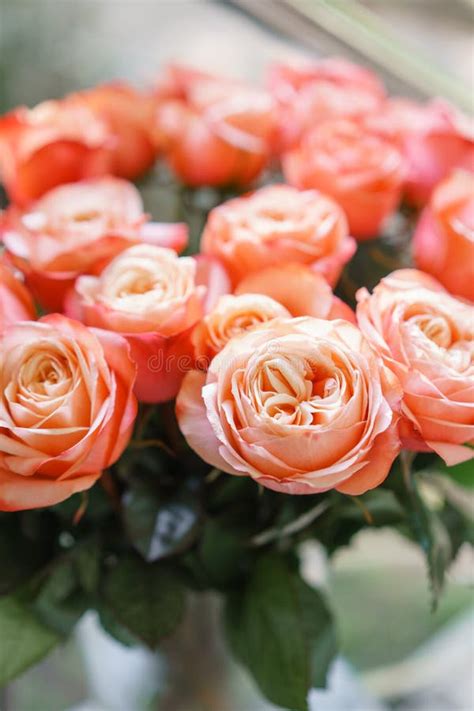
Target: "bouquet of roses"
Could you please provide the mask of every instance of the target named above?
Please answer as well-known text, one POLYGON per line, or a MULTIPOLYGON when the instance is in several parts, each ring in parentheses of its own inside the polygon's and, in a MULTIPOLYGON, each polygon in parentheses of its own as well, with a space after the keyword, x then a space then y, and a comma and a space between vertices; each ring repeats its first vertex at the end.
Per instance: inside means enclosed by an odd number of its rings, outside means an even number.
POLYGON ((109 634, 156 647, 180 625, 188 591, 216 590, 223 600, 223 625, 232 653, 251 671, 262 693, 277 705, 305 710, 309 688, 322 685, 338 647, 329 602, 300 576, 298 553, 302 541, 316 541, 330 556, 364 527, 393 526, 419 544, 426 555, 434 605, 442 589, 446 570, 473 531, 467 488, 473 485, 474 427, 474 144, 464 116, 440 99, 423 104, 387 96, 379 79, 369 70, 336 58, 294 66, 272 65, 265 90, 173 64, 146 93, 121 84, 110 84, 6 114, 0 120, 0 171, 9 204, 1 215, 0 312, 0 630, 0 683, 6 683, 68 635, 85 610, 95 609, 109 634), (143 192, 161 195, 164 215, 173 207, 177 221, 152 221, 132 180, 140 178, 143 192))

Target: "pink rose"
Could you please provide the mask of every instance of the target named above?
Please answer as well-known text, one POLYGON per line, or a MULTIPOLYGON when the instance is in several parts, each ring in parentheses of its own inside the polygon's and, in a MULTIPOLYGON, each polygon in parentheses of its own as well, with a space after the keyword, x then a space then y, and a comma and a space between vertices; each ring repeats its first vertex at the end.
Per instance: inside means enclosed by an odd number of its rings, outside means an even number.
POLYGON ((217 207, 210 212, 202 237, 201 246, 203 253, 217 257, 226 267, 235 286, 246 276, 270 266, 283 265, 294 262, 307 265, 324 276, 331 285, 336 284, 344 265, 352 256, 355 250, 355 242, 348 234, 346 218, 338 205, 325 195, 315 190, 301 191, 285 185, 274 185, 260 189, 247 196, 230 200, 217 207))
POLYGON ((134 244, 148 242, 181 250, 187 242, 187 228, 180 224, 170 224, 148 223, 140 195, 133 184, 116 178, 106 177, 57 187, 25 210, 12 206, 5 212, 0 229, 9 259, 23 272, 32 291, 43 306, 50 310, 61 310, 65 296, 79 274, 95 271, 121 251, 134 244))
POLYGON ((437 281, 422 272, 408 269, 395 271, 378 284, 371 295, 364 289, 359 290, 357 312, 359 326, 378 351, 386 364, 400 380, 403 390, 401 435, 405 446, 416 451, 435 451, 450 465, 471 459, 474 455, 474 450, 470 447, 474 442, 474 323, 472 306, 449 295, 437 281))
POLYGON ((231 340, 213 360, 207 373, 195 370, 187 374, 177 398, 176 411, 180 427, 190 446, 209 464, 231 474, 249 476, 265 487, 291 494, 313 494, 334 488, 348 494, 357 495, 377 486, 384 480, 400 448, 397 430, 397 408, 401 393, 397 381, 374 352, 357 327, 345 321, 327 321, 311 318, 274 320, 231 340))
POLYGON ((20 279, 7 266, 0 262, 0 333, 1 335, 7 326, 26 320, 31 320, 35 319, 35 310, 32 298, 28 290, 20 279))
POLYGON ((145 402, 162 402, 175 397, 185 372, 194 366, 191 332, 194 326, 214 305, 219 296, 229 291, 230 286, 224 269, 214 260, 197 257, 178 257, 174 251, 150 245, 138 245, 128 249, 112 260, 99 276, 81 276, 76 283, 74 293, 67 299, 66 312, 90 326, 121 333, 130 344, 132 356, 137 365, 137 380, 135 390, 138 399, 145 402))
POLYGON ((75 493, 90 488, 105 469, 117 460, 129 441, 136 413, 136 401, 132 391, 135 377, 135 367, 130 358, 126 341, 115 334, 91 332, 83 325, 55 313, 34 322, 24 322, 8 327, 0 342, 0 500, 0 510, 11 511, 54 505, 75 493))
POLYGON ((413 245, 414 261, 419 268, 435 277, 453 294, 474 301, 474 174, 458 170, 440 183, 433 192, 429 205, 422 214, 414 234, 413 245))

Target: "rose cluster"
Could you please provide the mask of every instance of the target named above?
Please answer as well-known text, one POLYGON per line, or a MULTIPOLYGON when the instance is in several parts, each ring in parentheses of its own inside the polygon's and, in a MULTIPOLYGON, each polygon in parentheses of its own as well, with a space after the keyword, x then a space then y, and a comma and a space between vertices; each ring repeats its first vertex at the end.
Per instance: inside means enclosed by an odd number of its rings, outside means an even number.
POLYGON ((104 85, 30 108, 20 107, 0 118, 0 176, 10 203, 0 216, 0 511, 51 505, 91 486, 121 455, 129 443, 139 402, 155 405, 176 399, 176 421, 190 446, 208 465, 287 494, 311 494, 333 489, 356 496, 381 484, 402 448, 439 454, 449 466, 472 458, 474 451, 474 142, 465 118, 441 99, 424 104, 388 97, 380 80, 369 70, 338 59, 270 67, 265 89, 176 65, 169 66, 148 92, 120 84, 104 85), (156 160, 163 160, 178 180, 191 188, 233 186, 235 194, 208 213, 197 254, 186 254, 188 226, 152 221, 132 181, 153 167, 156 160), (421 212, 412 240, 413 267, 388 273, 370 293, 361 283, 355 310, 332 292, 361 240, 378 237, 403 199, 421 212))

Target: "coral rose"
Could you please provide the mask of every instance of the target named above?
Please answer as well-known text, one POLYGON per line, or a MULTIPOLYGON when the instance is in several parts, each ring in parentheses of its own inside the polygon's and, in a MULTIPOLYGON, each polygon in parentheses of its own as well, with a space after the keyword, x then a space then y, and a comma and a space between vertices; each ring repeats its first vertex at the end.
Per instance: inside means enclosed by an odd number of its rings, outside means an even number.
POLYGON ((443 100, 435 99, 424 105, 405 99, 389 99, 379 112, 366 117, 366 124, 370 129, 396 142, 404 156, 407 170, 404 191, 407 199, 417 205, 423 205, 428 201, 433 188, 455 168, 463 168, 474 171, 474 133, 472 121, 443 100))
POLYGON ((363 288, 358 293, 357 317, 360 327, 379 352, 387 366, 399 377, 404 393, 402 411, 404 416, 401 426, 402 440, 405 446, 416 451, 436 451, 450 466, 474 457, 474 450, 467 445, 474 443, 474 323, 472 306, 449 295, 437 281, 422 272, 407 269, 395 271, 378 284, 371 295, 363 288))
POLYGON ((355 252, 355 241, 348 236, 347 221, 340 207, 325 195, 316 191, 301 191, 285 185, 275 185, 262 188, 248 196, 232 199, 213 209, 210 213, 202 236, 201 249, 204 253, 217 257, 224 263, 235 286, 249 273, 255 272, 267 267, 295 262, 305 264, 322 274, 332 286, 337 282, 343 267, 355 252))
POLYGON ((235 290, 235 294, 263 294, 270 297, 278 302, 286 308, 292 316, 312 316, 318 318, 332 319, 341 318, 356 323, 355 315, 351 308, 332 293, 331 288, 322 275, 315 272, 304 265, 294 264, 286 264, 279 266, 271 267, 252 273, 241 281, 235 290))
POLYGON ((254 329, 264 323, 278 317, 290 317, 290 314, 285 307, 270 297, 261 294, 247 293, 236 296, 232 295, 225 295, 220 298, 215 307, 195 328, 192 335, 192 341, 195 351, 196 363, 201 369, 206 370, 214 356, 221 351, 228 341, 237 336, 254 329))
POLYGON ((4 331, 7 326, 14 324, 20 321, 35 319, 35 311, 33 302, 30 293, 20 279, 14 274, 12 270, 0 262, 0 334, 4 331))
POLYGON ((114 139, 114 143, 111 152, 111 163, 110 172, 123 178, 134 179, 152 167, 155 160, 156 152, 154 138, 154 125, 155 103, 151 96, 136 90, 124 83, 117 82, 98 86, 74 96, 83 101, 107 126, 114 139))
POLYGON ((87 489, 100 477, 102 470, 116 461, 128 443, 136 413, 136 401, 132 392, 136 369, 130 358, 126 342, 115 334, 93 333, 81 324, 56 314, 31 322, 24 322, 10 327, 5 332, 0 343, 0 393, 0 510, 12 511, 53 505, 80 491, 87 489))
POLYGON ((130 183, 116 178, 105 177, 57 187, 24 211, 12 205, 4 214, 1 226, 1 232, 8 256, 15 265, 24 272, 29 286, 42 305, 49 310, 61 310, 65 294, 79 274, 92 271, 124 249, 139 242, 145 241, 179 250, 187 243, 187 228, 182 224, 171 225, 146 222, 142 201, 137 189, 130 183))
POLYGON ((382 483, 399 451, 396 410, 401 395, 397 381, 355 326, 347 322, 302 318, 274 320, 229 342, 213 360, 207 373, 193 371, 187 374, 177 399, 176 411, 180 427, 190 446, 209 464, 231 474, 248 475, 264 486, 290 494, 312 494, 335 488, 343 493, 360 494, 382 483))
POLYGON ((109 173, 111 140, 109 129, 84 103, 75 99, 65 99, 58 101, 46 101, 31 109, 20 107, 0 118, 0 177, 11 202, 24 206, 58 185, 109 173))
POLYGON ((168 162, 178 178, 188 185, 197 186, 203 185, 216 186, 229 184, 246 185, 255 179, 267 164, 271 153, 274 128, 274 107, 272 99, 266 92, 241 83, 172 65, 158 93, 160 99, 157 111, 156 139, 159 147, 163 148, 168 162), (163 99, 163 84, 167 86, 163 99))
POLYGON ((137 364, 136 394, 139 400, 146 402, 162 402, 173 398, 177 392, 185 371, 190 369, 194 364, 191 336, 192 327, 214 306, 218 297, 229 291, 230 284, 224 270, 216 261, 199 257, 178 257, 174 251, 150 245, 138 245, 128 249, 112 260, 99 276, 82 276, 76 282, 74 293, 67 299, 66 312, 89 325, 123 334, 130 345, 133 358, 137 364))
POLYGON ((347 216, 351 234, 360 240, 375 237, 381 228, 385 219, 395 210, 400 200, 404 176, 404 162, 400 152, 394 145, 353 122, 342 120, 325 122, 305 136, 299 147, 286 154, 283 159, 284 174, 289 183, 301 189, 314 188, 322 191, 329 195, 341 205, 347 216))
POLYGON ((347 117, 357 119, 380 111, 385 97, 385 90, 379 79, 368 69, 339 58, 331 58, 318 61, 306 61, 291 65, 277 64, 270 66, 268 78, 268 86, 277 103, 278 109, 278 128, 277 153, 295 147, 305 132, 325 120, 347 117))
POLYGON ((414 235, 413 246, 414 261, 419 268, 437 278, 448 290, 454 294, 474 301, 474 174, 458 171, 447 178, 435 189, 429 205, 423 213, 419 221, 414 235))

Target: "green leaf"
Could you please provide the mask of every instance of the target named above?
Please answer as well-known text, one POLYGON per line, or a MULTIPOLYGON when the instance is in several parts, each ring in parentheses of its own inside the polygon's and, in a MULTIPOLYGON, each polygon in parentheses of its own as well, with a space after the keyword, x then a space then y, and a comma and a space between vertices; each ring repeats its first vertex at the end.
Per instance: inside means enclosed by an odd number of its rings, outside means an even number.
POLYGON ((72 630, 88 606, 88 600, 79 587, 77 577, 72 560, 67 559, 53 568, 32 604, 32 608, 39 618, 43 622, 60 635, 67 636, 72 630))
POLYGON ((119 623, 112 614, 111 610, 103 606, 99 606, 98 609, 99 619, 102 627, 107 634, 108 634, 121 644, 127 647, 132 647, 139 644, 139 640, 129 632, 129 630, 119 623))
POLYGON ((163 638, 171 634, 179 623, 184 613, 185 593, 183 586, 169 566, 163 563, 147 564, 137 557, 130 557, 121 560, 105 577, 103 588, 103 602, 108 605, 117 621, 150 647, 155 648, 163 638))
POLYGON ((438 510, 432 508, 427 496, 423 495, 420 485, 421 478, 419 472, 412 473, 407 482, 400 473, 396 471, 391 479, 391 486, 395 489, 398 499, 407 512, 407 522, 411 536, 421 547, 425 553, 432 592, 432 606, 434 611, 437 607, 444 586, 446 571, 453 559, 454 552, 449 533, 442 517, 442 508, 438 510))
POLYGON ((306 584, 285 558, 274 553, 259 558, 245 588, 228 596, 225 613, 225 621, 228 640, 233 653, 250 671, 263 693, 272 703, 298 711, 306 711, 308 693, 314 685, 324 685, 328 667, 336 652, 336 645, 333 621, 321 594, 306 584))
POLYGON ((206 575, 212 584, 218 587, 232 583, 242 572, 242 568, 249 556, 249 550, 246 544, 249 535, 226 526, 223 520, 212 519, 206 522, 199 545, 199 556, 206 575))
POLYGON ((200 518, 200 513, 197 498, 191 491, 180 491, 165 500, 159 498, 151 488, 143 485, 137 485, 130 488, 123 500, 124 520, 131 541, 134 546, 149 563, 181 551, 190 545, 197 534, 200 518))
POLYGON ((60 637, 51 630, 38 621, 32 612, 13 597, 5 597, 0 600, 0 687, 16 677, 29 667, 36 663, 47 654, 60 641, 60 637))

